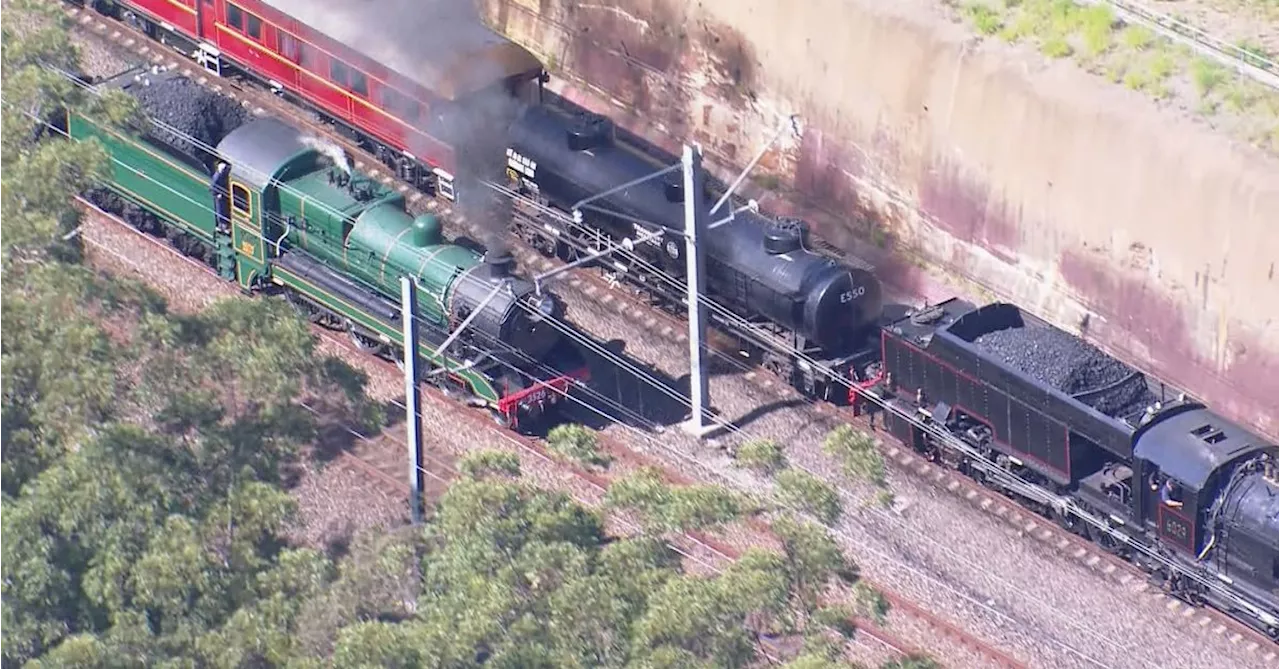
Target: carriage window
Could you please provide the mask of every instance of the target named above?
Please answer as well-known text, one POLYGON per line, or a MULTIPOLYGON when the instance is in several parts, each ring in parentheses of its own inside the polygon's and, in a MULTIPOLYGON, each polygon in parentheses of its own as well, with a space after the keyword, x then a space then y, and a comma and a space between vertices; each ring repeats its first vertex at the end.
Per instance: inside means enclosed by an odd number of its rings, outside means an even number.
POLYGON ((246 215, 250 215, 250 195, 248 189, 240 184, 236 183, 231 185, 232 199, 233 208, 237 211, 246 215))
POLYGON ((279 36, 280 51, 283 56, 289 60, 295 62, 299 62, 299 42, 293 35, 281 32, 279 36))
POLYGON ((244 27, 244 13, 238 6, 228 3, 226 6, 226 16, 227 24, 237 29, 243 31, 244 27))
POLYGON ((343 86, 347 86, 349 74, 348 69, 342 62, 334 58, 330 58, 330 80, 343 86))
POLYGON ((419 117, 419 106, 415 100, 407 98, 388 86, 381 86, 379 90, 380 98, 379 104, 387 111, 408 122, 416 122, 419 117))
POLYGON ((305 43, 298 43, 298 61, 302 67, 315 72, 316 59, 314 49, 305 43))
POLYGON ((262 36, 262 20, 251 14, 247 15, 247 31, 250 37, 257 40, 261 40, 262 36))
POLYGON ((368 90, 366 78, 364 74, 358 71, 351 71, 350 87, 353 92, 362 96, 368 96, 368 90))

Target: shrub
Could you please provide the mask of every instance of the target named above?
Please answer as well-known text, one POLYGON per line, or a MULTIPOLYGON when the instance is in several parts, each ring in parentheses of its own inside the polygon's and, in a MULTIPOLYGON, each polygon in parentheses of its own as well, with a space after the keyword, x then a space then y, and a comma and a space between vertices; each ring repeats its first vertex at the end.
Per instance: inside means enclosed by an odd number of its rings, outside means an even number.
POLYGON ((1192 76, 1197 91, 1201 98, 1206 97, 1226 79, 1226 71, 1216 64, 1202 57, 1197 57, 1192 64, 1192 76))
POLYGON ((692 485, 673 488, 671 498, 664 514, 664 525, 673 530, 686 531, 706 528, 724 524, 739 519, 742 515, 750 510, 752 505, 740 495, 721 486, 707 485, 692 485))
POLYGON ((939 669, 940 665, 929 656, 917 653, 912 653, 903 658, 888 660, 880 665, 880 669, 939 669))
POLYGON ((985 35, 994 35, 1002 29, 1003 24, 1000 18, 992 8, 979 2, 975 2, 964 5, 963 12, 979 32, 985 35))
POLYGON ((1131 25, 1125 28, 1121 33, 1121 42, 1127 47, 1131 49, 1140 51, 1146 49, 1154 40, 1154 34, 1148 29, 1142 26, 1131 25))
POLYGON ((658 471, 652 468, 645 468, 615 481, 606 492, 605 502, 608 507, 634 510, 643 516, 650 527, 660 531, 685 531, 704 528, 729 522, 738 518, 752 506, 740 495, 719 486, 699 485, 672 487, 665 482, 658 471))
POLYGON ((882 593, 860 581, 854 585, 854 599, 859 612, 879 624, 884 624, 891 607, 889 603, 882 593))
POLYGON ((797 506, 813 514, 828 524, 835 522, 843 512, 837 491, 825 482, 805 472, 792 469, 788 469, 779 473, 776 478, 780 497, 785 504, 797 506))
POLYGON ((875 439, 867 434, 856 431, 848 425, 841 425, 828 434, 824 442, 824 451, 839 460, 848 475, 882 486, 885 484, 885 467, 875 439))
POLYGON ((565 424, 554 427, 548 434, 547 443, 549 448, 555 452, 589 466, 606 466, 610 463, 611 459, 608 455, 600 451, 597 437, 595 433, 581 425, 573 424, 565 424))
POLYGON ((485 450, 468 454, 458 462, 458 470, 470 478, 479 479, 490 475, 504 475, 517 478, 522 473, 518 457, 514 453, 492 450, 485 450))
POLYGON ((1044 40, 1041 45, 1041 51, 1045 56, 1053 58, 1064 58, 1072 54, 1072 48, 1063 37, 1054 36, 1044 40))
POLYGON ((786 467, 786 459, 781 446, 771 439, 749 441, 740 446, 734 454, 735 464, 766 473, 771 473, 786 467))
POLYGON ((1084 50, 1087 56, 1092 57, 1099 55, 1108 50, 1112 46, 1113 30, 1115 18, 1110 7, 1103 5, 1095 5, 1081 10, 1079 19, 1083 37, 1084 50))

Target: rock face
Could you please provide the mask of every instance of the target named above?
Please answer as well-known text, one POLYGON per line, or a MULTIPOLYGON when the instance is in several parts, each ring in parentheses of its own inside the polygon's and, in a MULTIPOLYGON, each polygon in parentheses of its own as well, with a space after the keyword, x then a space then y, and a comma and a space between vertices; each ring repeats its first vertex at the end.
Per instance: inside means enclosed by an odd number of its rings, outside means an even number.
POLYGON ((1010 301, 1207 400, 1225 414, 1275 437, 1277 426, 1277 322, 1280 300, 1276 277, 1280 168, 1276 156, 1237 144, 1196 122, 1076 69, 1002 44, 970 40, 964 29, 935 13, 936 3, 823 0, 801 3, 772 0, 627 0, 605 6, 554 0, 481 0, 486 17, 495 27, 536 51, 565 82, 562 93, 671 150, 686 138, 700 142, 720 175, 732 175, 774 133, 780 114, 799 113, 804 119, 803 139, 789 138, 766 155, 758 172, 785 197, 757 197, 768 210, 807 217, 817 234, 876 263, 887 284, 934 299, 948 292, 906 256, 946 269, 947 278, 979 284, 993 297, 1010 301))

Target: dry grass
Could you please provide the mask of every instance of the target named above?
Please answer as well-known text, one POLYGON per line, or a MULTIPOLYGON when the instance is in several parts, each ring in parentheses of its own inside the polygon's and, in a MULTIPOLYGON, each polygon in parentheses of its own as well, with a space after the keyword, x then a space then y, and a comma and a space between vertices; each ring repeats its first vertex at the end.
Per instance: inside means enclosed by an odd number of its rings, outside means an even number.
MULTIPOLYGON (((1073 60, 1082 68, 1159 101, 1177 103, 1239 138, 1262 148, 1276 151, 1276 92, 1219 64, 1196 54, 1141 26, 1124 24, 1106 5, 1079 5, 1069 0, 969 0, 958 7, 959 16, 981 35, 1034 46, 1047 58, 1073 60)), ((1245 41, 1237 46, 1261 59, 1272 60, 1276 57, 1260 45, 1245 41)))

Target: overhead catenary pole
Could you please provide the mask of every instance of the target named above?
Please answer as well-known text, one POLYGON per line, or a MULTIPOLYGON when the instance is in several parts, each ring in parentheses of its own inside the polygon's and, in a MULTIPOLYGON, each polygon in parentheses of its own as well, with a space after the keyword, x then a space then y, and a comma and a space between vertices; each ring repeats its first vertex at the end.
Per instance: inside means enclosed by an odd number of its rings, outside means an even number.
POLYGON ((403 345, 405 384, 405 399, 408 453, 409 457, 410 511, 413 524, 421 524, 423 520, 423 502, 424 484, 423 451, 421 443, 421 413, 418 366, 418 347, 419 343, 416 281, 411 277, 401 277, 402 297, 403 345))
POLYGON ((687 298, 688 304, 691 417, 685 427, 688 432, 700 438, 707 433, 706 417, 708 394, 706 355, 706 307, 698 297, 702 294, 704 283, 704 254, 700 239, 704 236, 708 213, 705 199, 702 195, 704 179, 701 162, 701 152, 693 146, 685 144, 682 155, 684 204, 686 227, 687 298))

